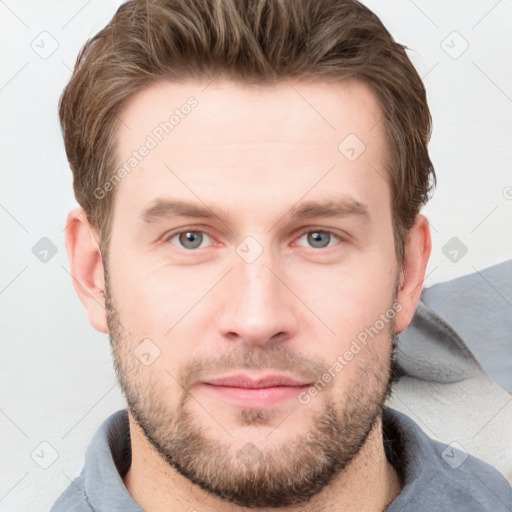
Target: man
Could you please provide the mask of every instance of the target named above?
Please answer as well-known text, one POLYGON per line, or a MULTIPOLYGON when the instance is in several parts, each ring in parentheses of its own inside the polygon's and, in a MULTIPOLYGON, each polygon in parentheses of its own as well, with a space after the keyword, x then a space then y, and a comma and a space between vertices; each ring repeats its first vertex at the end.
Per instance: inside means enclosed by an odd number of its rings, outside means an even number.
POLYGON ((69 214, 65 238, 77 292, 95 329, 110 335, 117 374, 127 401, 127 410, 116 413, 101 426, 88 448, 84 470, 57 501, 53 510, 157 511, 320 510, 509 510, 512 506, 511 488, 496 470, 471 456, 456 473, 439 458, 445 446, 428 438, 410 418, 383 406, 393 381, 395 337, 406 328, 414 315, 431 247, 428 223, 420 213, 435 177, 427 149, 431 123, 424 87, 405 53, 373 13, 355 1, 129 1, 84 48, 60 103, 60 116, 77 199, 81 206, 69 214), (373 335, 362 341, 366 329, 373 335))

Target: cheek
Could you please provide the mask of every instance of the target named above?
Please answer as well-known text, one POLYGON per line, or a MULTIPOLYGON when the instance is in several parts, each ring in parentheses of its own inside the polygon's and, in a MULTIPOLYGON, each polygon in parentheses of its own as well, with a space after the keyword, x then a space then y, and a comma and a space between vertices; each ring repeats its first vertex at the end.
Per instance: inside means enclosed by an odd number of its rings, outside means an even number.
POLYGON ((159 337, 164 335, 187 314, 201 298, 207 293, 215 274, 204 268, 198 268, 193 266, 177 268, 140 255, 139 258, 119 257, 110 264, 111 287, 115 300, 117 308, 124 322, 130 326, 130 331, 143 332, 159 337))
POLYGON ((368 265, 361 265, 357 267, 321 268, 316 269, 313 275, 294 279, 298 296, 310 307, 312 311, 339 335, 343 338, 356 334, 357 330, 374 324, 376 320, 392 306, 395 287, 395 274, 394 269, 388 270, 379 267, 372 272, 368 265))
POLYGON ((325 272, 325 275, 317 275, 318 280, 323 286, 306 285, 310 280, 301 281, 297 286, 298 292, 314 313, 309 315, 305 332, 300 336, 305 350, 312 350, 315 355, 320 355, 324 362, 336 375, 336 386, 344 387, 357 373, 360 367, 375 367, 375 360, 386 360, 391 347, 393 323, 397 311, 393 310, 394 272, 383 273, 381 269, 375 273, 357 269, 351 271, 325 272))

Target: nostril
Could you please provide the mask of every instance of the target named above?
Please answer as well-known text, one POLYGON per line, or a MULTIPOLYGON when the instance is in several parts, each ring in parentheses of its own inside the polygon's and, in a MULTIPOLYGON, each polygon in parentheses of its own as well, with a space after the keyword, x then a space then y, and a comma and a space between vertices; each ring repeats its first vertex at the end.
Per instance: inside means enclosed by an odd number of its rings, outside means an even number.
POLYGON ((270 340, 274 342, 281 341, 282 341, 283 338, 286 338, 286 333, 283 331, 281 331, 272 336, 270 340))

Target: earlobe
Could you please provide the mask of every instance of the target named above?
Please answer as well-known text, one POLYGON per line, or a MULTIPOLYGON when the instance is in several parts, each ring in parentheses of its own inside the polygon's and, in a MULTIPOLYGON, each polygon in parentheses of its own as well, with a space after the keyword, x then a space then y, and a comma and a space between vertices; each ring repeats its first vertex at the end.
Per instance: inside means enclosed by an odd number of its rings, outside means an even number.
POLYGON ((415 223, 408 235, 405 245, 405 254, 403 267, 400 274, 397 296, 397 302, 401 304, 401 309, 395 318, 395 335, 405 330, 411 321, 415 312, 421 294, 426 268, 431 250, 431 240, 429 224, 425 216, 418 215, 415 223))
POLYGON ((104 288, 105 284, 103 263, 95 231, 91 226, 83 209, 78 207, 68 214, 65 231, 66 249, 69 261, 75 289, 82 303, 87 310, 90 323, 97 330, 104 333, 108 333, 105 306, 104 288))

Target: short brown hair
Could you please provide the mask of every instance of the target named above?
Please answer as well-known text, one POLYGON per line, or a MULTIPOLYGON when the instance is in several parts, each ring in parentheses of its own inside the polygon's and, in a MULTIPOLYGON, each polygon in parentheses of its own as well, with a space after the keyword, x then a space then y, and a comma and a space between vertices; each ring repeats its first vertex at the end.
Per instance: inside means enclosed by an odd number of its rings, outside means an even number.
POLYGON ((353 77, 369 85, 377 96, 383 112, 390 153, 389 174, 396 253, 399 261, 403 262, 403 248, 406 237, 435 182, 435 174, 427 149, 431 128, 431 118, 422 81, 406 54, 405 47, 395 42, 378 17, 356 0, 132 0, 122 5, 108 25, 85 44, 80 53, 71 79, 60 98, 59 113, 67 155, 74 177, 74 191, 77 200, 100 235, 102 252, 107 253, 115 188, 100 200, 94 192, 112 176, 116 169, 116 134, 122 111, 131 97, 157 80, 211 80, 221 73, 232 80, 249 84, 269 85, 290 79, 331 82, 353 77))

